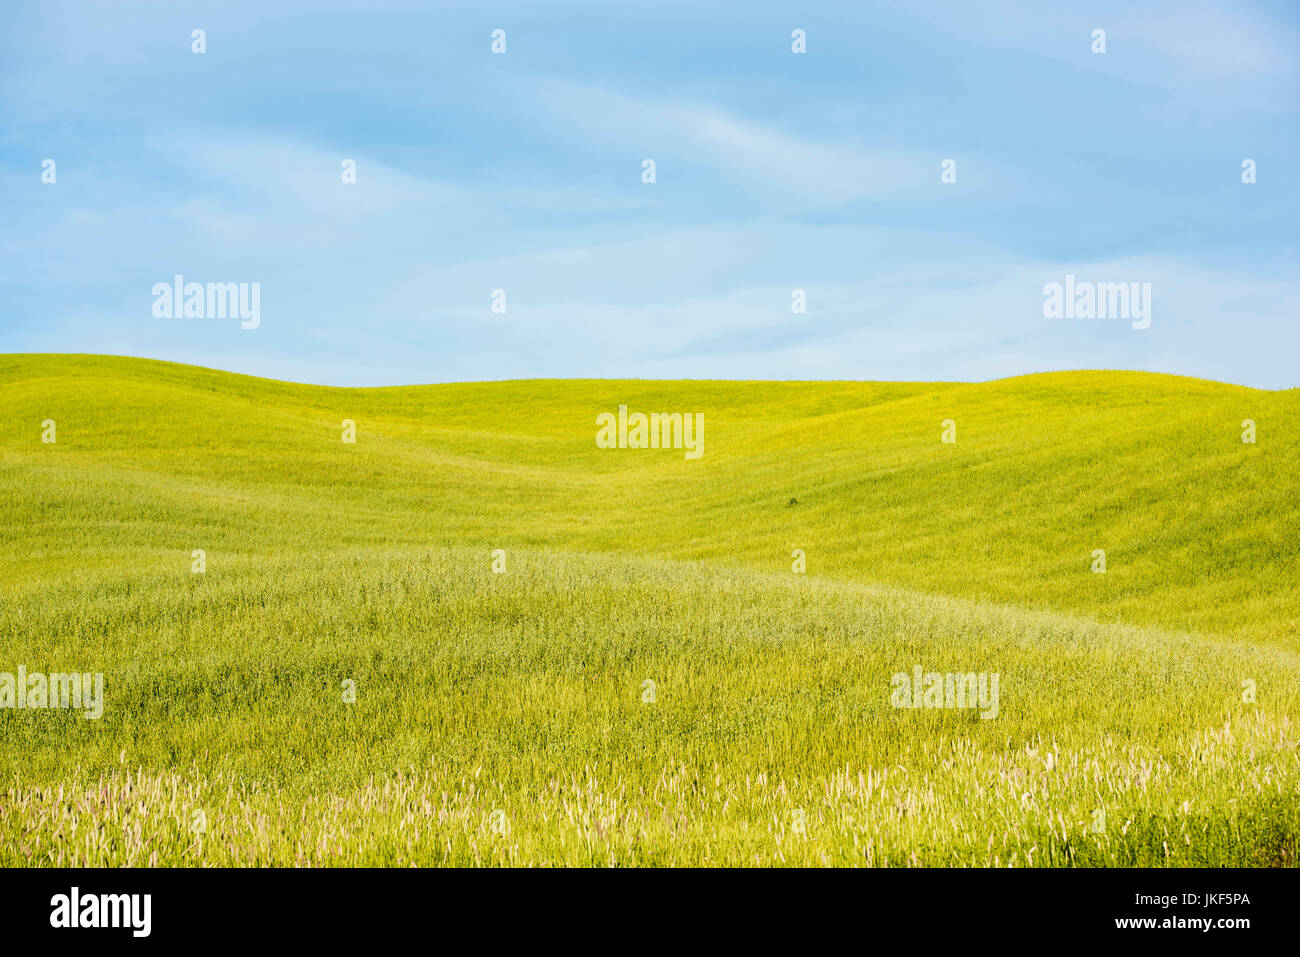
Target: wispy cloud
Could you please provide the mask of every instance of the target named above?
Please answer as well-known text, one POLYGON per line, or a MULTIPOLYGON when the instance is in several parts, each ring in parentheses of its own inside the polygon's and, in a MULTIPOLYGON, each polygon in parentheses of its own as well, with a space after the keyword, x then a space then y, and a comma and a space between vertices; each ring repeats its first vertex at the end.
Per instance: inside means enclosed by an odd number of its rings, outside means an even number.
POLYGON ((676 169, 704 167, 724 174, 729 182, 800 205, 825 206, 866 199, 933 194, 941 154, 919 150, 875 149, 821 141, 795 130, 743 118, 706 103, 629 94, 606 87, 535 76, 517 88, 515 98, 522 115, 544 115, 549 132, 604 154, 618 156, 633 169, 646 157, 657 160, 665 183, 672 183, 676 169))
POLYGON ((1295 112, 1297 15, 1281 5, 1093 5, 1085 12, 1019 4, 871 4, 820 11, 758 1, 743 17, 707 20, 688 2, 624 9, 589 2, 559 26, 525 3, 415 7, 397 2, 167 8, 129 3, 91 12, 54 2, 17 11, 0 43, 0 349, 122 352, 212 364, 261 374, 347 384, 538 376, 976 378, 1082 365, 1149 368, 1272 386, 1295 384, 1299 187, 1289 172, 1300 152, 1300 126, 1279 119, 1295 112), (1041 286, 1070 272, 1102 281, 1151 281, 1156 309, 1151 330, 1042 319, 1041 286), (197 320, 157 320, 149 309, 151 284, 173 275, 262 283, 262 326, 253 333, 197 320), (211 52, 191 55, 188 36, 201 12, 211 52), (788 51, 791 26, 808 26, 809 54, 788 51), (507 27, 511 53, 491 55, 489 29, 507 27), (1087 52, 1092 28, 1108 30, 1108 53, 1087 52), (58 160, 58 184, 40 183, 42 158, 58 160), (1239 181, 1242 158, 1258 161, 1258 183, 1239 181), (940 161, 956 158, 958 182, 940 183, 940 161), (807 291, 808 313, 790 313, 794 288, 807 291), (642 159, 657 161, 657 183, 640 182, 642 159), (356 160, 357 184, 340 182, 342 160, 356 160), (488 309, 494 289, 508 295, 506 316, 488 309))

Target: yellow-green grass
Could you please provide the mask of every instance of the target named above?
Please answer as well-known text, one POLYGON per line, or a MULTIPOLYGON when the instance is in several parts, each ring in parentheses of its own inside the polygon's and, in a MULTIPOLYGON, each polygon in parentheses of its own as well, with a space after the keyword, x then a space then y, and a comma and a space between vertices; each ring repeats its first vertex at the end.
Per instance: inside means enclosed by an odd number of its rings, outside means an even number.
POLYGON ((1296 576, 1300 555, 1300 395, 1141 373, 1071 372, 981 384, 538 381, 354 390, 288 384, 144 360, 72 356, 1 356, 0 373, 0 671, 103 671, 107 688, 102 720, 62 711, 0 711, 0 863, 1029 864, 1294 864, 1300 849, 1300 636, 1296 576), (704 412, 704 457, 690 462, 680 450, 597 450, 595 415, 623 404, 635 410, 704 412), (928 671, 999 673, 1000 711, 892 708, 890 678, 918 663, 928 671), (940 442, 942 419, 957 421, 957 444, 940 442), (808 574, 791 573, 792 549, 807 552, 808 574), (357 422, 357 444, 340 442, 341 420, 357 422), (206 551, 207 573, 191 574, 191 550, 206 551), (56 420, 57 442, 41 443, 42 420, 56 420), (506 549, 506 572, 491 573, 493 548, 506 549), (1242 420, 1256 421, 1257 443, 1241 442, 1242 420), (1089 570, 1097 548, 1107 550, 1105 575, 1089 570), (356 681, 357 703, 343 703, 342 681, 356 681))

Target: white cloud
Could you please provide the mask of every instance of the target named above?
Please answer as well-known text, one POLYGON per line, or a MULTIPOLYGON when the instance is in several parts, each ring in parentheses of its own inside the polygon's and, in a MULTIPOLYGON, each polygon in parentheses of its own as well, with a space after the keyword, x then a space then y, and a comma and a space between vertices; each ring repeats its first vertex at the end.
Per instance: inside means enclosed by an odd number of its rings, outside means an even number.
POLYGON ((593 148, 627 157, 630 169, 638 176, 641 158, 655 158, 661 183, 672 180, 674 165, 688 168, 703 166, 726 173, 733 181, 796 203, 823 206, 874 198, 884 199, 937 193, 939 152, 873 149, 823 142, 795 131, 744 119, 711 105, 684 100, 631 95, 596 86, 548 78, 532 78, 526 83, 501 88, 502 97, 518 97, 521 111, 533 118, 540 112, 548 117, 547 130, 593 148))

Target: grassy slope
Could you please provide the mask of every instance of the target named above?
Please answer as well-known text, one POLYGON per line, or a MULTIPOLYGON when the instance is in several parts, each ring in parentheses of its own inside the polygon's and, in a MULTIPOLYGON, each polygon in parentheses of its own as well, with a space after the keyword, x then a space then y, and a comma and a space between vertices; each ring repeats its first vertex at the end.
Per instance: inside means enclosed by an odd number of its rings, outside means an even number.
POLYGON ((212 555, 362 544, 524 546, 655 555, 784 572, 792 547, 806 549, 811 574, 1220 634, 1297 648, 1300 626, 1294 585, 1300 557, 1300 390, 1272 393, 1190 379, 1138 373, 1063 373, 980 384, 523 382, 354 390, 285 384, 162 363, 111 358, 0 356, 0 455, 5 489, 1 558, 14 572, 64 574, 69 553, 84 561, 150 560, 174 568, 178 553, 202 546, 212 555), (637 410, 704 410, 706 455, 693 463, 672 452, 608 452, 594 447, 595 415, 622 402, 637 410), (359 444, 341 444, 338 424, 346 417, 358 422, 359 444), (44 417, 58 422, 57 445, 37 442, 44 417), (958 444, 939 443, 940 420, 957 420, 958 444), (1087 573, 1095 548, 1107 550, 1108 574, 1087 573), (1244 418, 1258 422, 1258 444, 1239 441, 1244 418))
POLYGON ((0 843, 16 861, 151 861, 932 862, 1293 863, 1297 845, 1297 555, 1300 396, 1141 373, 1068 373, 983 384, 524 382, 362 390, 322 389, 124 358, 0 356, 0 636, 13 662, 55 669, 74 663, 108 673, 110 710, 98 724, 62 714, 0 714, 11 811, 0 810, 0 843), (887 676, 918 661, 935 670, 988 670, 1004 675, 999 720, 889 708, 887 676), (643 411, 704 411, 706 456, 595 449, 595 414, 622 403, 643 411), (184 822, 196 806, 211 812, 207 842, 191 841, 184 822), (1108 808, 1108 835, 1082 834, 1096 806, 1108 808), (358 705, 338 704, 339 675, 358 680, 358 705), (507 548, 510 572, 489 575, 487 552, 507 548), (793 547, 807 550, 809 576, 788 573, 793 547), (188 574, 191 548, 207 550, 208 574, 188 574), (1092 548, 1108 550, 1108 574, 1089 574, 1092 548), (938 442, 942 418, 958 421, 958 445, 938 442), (339 442, 341 419, 357 420, 358 445, 339 442), (43 418, 58 421, 57 445, 38 442, 43 418), (1241 419, 1259 423, 1258 445, 1240 443, 1241 419), (646 676, 661 686, 655 706, 638 700, 646 676), (1245 677, 1261 683, 1259 703, 1240 701, 1245 677), (506 811, 509 834, 491 830, 492 810, 506 811), (790 832, 795 812, 807 814, 807 837, 790 832))

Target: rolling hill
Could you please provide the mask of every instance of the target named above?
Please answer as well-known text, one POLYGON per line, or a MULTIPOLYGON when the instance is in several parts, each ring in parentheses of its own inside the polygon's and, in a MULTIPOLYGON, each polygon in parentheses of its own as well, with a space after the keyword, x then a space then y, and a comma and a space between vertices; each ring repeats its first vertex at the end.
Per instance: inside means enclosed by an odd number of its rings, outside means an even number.
POLYGON ((524 381, 365 389, 311 387, 147 360, 94 356, 0 355, 0 670, 103 672, 104 717, 89 722, 73 711, 0 710, 0 856, 5 864, 290 863, 1294 864, 1300 844, 1300 600, 1300 390, 1269 392, 1186 378, 1130 372, 1063 372, 984 383, 524 381), (597 448, 597 415, 630 412, 704 414, 703 451, 597 448), (1000 676, 995 718, 972 708, 897 708, 890 682, 913 671, 1000 676))

